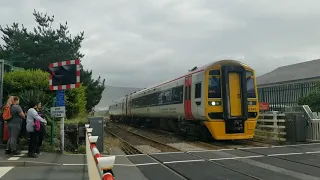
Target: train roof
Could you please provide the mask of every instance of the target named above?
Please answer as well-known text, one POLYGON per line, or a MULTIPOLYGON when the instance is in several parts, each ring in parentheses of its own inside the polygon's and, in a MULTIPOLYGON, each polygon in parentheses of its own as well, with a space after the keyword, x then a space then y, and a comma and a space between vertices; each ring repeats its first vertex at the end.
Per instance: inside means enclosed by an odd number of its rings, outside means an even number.
POLYGON ((227 59, 225 60, 221 60, 209 63, 199 67, 194 67, 192 70, 185 74, 177 78, 166 81, 163 82, 149 87, 143 89, 133 93, 129 94, 130 95, 135 94, 139 94, 141 93, 150 91, 150 89, 152 89, 156 88, 160 86, 168 83, 182 78, 195 73, 203 71, 212 66, 220 64, 223 65, 240 65, 245 66, 250 69, 251 69, 248 65, 236 60, 233 60, 227 59))

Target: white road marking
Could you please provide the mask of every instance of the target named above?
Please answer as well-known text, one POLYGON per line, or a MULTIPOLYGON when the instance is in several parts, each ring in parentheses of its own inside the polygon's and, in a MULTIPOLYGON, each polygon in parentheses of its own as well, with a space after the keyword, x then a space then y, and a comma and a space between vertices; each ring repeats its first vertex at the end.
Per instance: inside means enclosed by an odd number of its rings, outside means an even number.
POLYGON ((224 151, 237 150, 233 148, 228 148, 230 149, 223 149, 209 150, 201 150, 187 151, 188 152, 213 152, 220 151, 224 151))
POLYGON ((284 156, 293 155, 297 155, 306 154, 304 152, 301 152, 297 153, 287 153, 279 154, 275 154, 265 155, 268 156, 272 156, 270 157, 275 156, 284 156))
POLYGON ((7 160, 11 161, 14 160, 17 160, 21 158, 19 157, 11 157, 7 160))
POLYGON ((203 159, 199 159, 195 160, 187 160, 175 161, 163 162, 163 164, 179 163, 190 162, 197 162, 206 161, 203 159))
POLYGON ((270 147, 288 147, 303 146, 318 145, 320 144, 320 143, 304 143, 302 144, 298 144, 290 145, 286 145, 272 146, 270 147))
POLYGON ((181 153, 179 154, 184 153, 183 151, 179 151, 177 152, 160 152, 154 153, 150 153, 150 155, 164 154, 174 154, 181 153))
POLYGON ((139 164, 135 164, 136 166, 140 166, 151 165, 160 164, 158 163, 154 162, 156 163, 147 163, 139 164))
POLYGON ((7 160, 12 161, 20 159, 20 157, 26 156, 24 155, 29 152, 25 150, 21 151, 22 152, 18 155, 14 155, 14 156, 9 158, 9 159, 7 160))
POLYGON ((236 157, 225 158, 221 158, 209 159, 210 161, 214 161, 227 160, 242 159, 246 159, 260 157, 264 157, 264 155, 259 155, 255 156, 250 156, 236 157))
POLYGON ((61 164, 64 166, 86 166, 88 164, 61 164))
POLYGON ((0 178, 1 178, 12 169, 15 167, 0 167, 0 178))

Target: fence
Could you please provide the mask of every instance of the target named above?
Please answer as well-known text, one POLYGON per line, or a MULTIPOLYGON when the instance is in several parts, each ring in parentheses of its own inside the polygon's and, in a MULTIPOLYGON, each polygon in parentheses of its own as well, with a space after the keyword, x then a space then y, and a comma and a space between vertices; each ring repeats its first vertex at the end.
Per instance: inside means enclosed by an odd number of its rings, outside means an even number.
MULTIPOLYGON (((268 140, 285 141, 287 140, 285 136, 286 136, 285 115, 285 113, 280 113, 276 111, 272 111, 274 112, 268 112, 260 114, 260 116, 257 122, 255 137, 264 139, 268 140)), ((310 116, 305 116, 306 126, 306 141, 309 142, 319 142, 320 140, 320 119, 319 117, 320 113, 318 112, 312 112, 308 106, 306 107, 309 112, 310 112, 310 116)), ((301 127, 299 128, 303 128, 305 127, 301 127)))
POLYGON ((307 141, 312 142, 319 142, 320 140, 320 119, 313 119, 309 121, 308 124, 307 129, 308 127, 307 132, 308 130, 307 137, 307 141))
POLYGON ((280 141, 286 141, 285 134, 286 136, 285 127, 285 115, 284 113, 270 112, 268 113, 260 114, 260 116, 257 122, 257 126, 255 132, 256 130, 255 137, 265 139, 280 141))
POLYGON ((85 125, 86 129, 86 155, 87 159, 88 175, 90 180, 99 180, 97 179, 106 180, 114 180, 112 169, 115 161, 115 156, 102 157, 99 151, 96 146, 96 143, 99 137, 97 136, 93 136, 91 135, 92 131, 92 128, 88 128, 91 126, 88 124, 85 125))
POLYGON ((270 110, 273 111, 284 111, 286 107, 290 106, 294 106, 298 104, 298 99, 305 96, 309 93, 316 90, 320 90, 318 88, 319 82, 317 81, 310 81, 312 82, 298 83, 297 83, 282 85, 270 87, 258 87, 258 92, 259 102, 266 102, 270 104, 270 110))

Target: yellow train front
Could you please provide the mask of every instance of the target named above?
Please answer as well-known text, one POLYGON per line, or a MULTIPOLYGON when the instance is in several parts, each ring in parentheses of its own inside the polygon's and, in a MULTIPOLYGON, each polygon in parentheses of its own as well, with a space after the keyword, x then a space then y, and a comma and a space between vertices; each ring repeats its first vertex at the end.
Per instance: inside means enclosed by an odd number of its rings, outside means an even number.
POLYGON ((205 86, 204 93, 206 104, 204 111, 207 120, 203 122, 207 128, 215 139, 220 140, 243 139, 248 139, 253 138, 256 126, 256 122, 259 116, 259 106, 258 102, 256 80, 254 70, 248 66, 237 61, 227 60, 214 63, 206 68, 205 73, 205 86))

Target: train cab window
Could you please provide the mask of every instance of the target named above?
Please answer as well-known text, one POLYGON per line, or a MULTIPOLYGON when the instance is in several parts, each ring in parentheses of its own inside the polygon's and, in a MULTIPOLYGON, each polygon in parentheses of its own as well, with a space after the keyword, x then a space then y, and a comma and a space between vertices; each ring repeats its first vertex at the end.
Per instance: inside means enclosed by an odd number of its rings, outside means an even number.
POLYGON ((197 83, 195 85, 195 98, 201 98, 201 82, 197 83))
POLYGON ((220 70, 211 70, 210 72, 209 70, 209 75, 218 75, 219 77, 220 73, 220 70))
POLYGON ((255 86, 253 77, 253 73, 250 71, 246 71, 246 75, 247 87, 247 97, 250 98, 255 98, 256 96, 255 90, 255 86))
POLYGON ((208 91, 208 98, 221 98, 221 92, 220 77, 214 76, 213 76, 209 78, 208 91))

